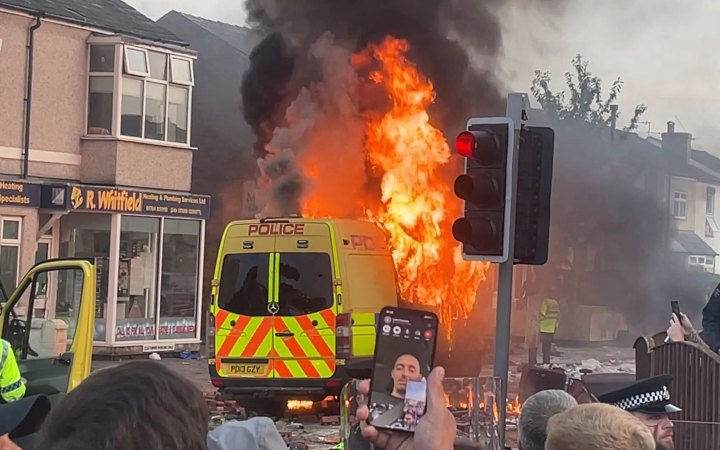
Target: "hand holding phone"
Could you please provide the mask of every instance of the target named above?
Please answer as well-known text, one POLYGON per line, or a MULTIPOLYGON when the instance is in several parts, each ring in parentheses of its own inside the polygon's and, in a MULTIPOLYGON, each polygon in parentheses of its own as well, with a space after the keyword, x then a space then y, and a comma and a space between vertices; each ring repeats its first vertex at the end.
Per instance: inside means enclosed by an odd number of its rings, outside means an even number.
POLYGON ((370 421, 375 428, 413 432, 426 411, 427 397, 427 379, 434 361, 438 327, 438 317, 430 312, 406 309, 386 307, 380 313, 376 342, 369 403, 370 411, 370 421))
POLYGON ((673 312, 681 323, 682 323, 682 318, 679 306, 679 302, 677 301, 671 301, 671 306, 672 314, 673 312))

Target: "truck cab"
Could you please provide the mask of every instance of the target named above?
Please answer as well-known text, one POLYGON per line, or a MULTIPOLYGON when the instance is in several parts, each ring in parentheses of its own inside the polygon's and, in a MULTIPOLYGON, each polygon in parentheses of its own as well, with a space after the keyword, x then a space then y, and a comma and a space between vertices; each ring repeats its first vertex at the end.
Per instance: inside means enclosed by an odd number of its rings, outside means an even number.
POLYGON ((53 405, 89 375, 91 370, 95 313, 96 267, 86 259, 56 259, 38 263, 27 272, 13 291, 8 294, 0 284, 4 304, 0 316, 0 333, 3 339, 10 343, 16 355, 20 372, 26 383, 26 396, 41 394, 47 395, 53 405), (35 303, 39 296, 52 303, 51 310, 56 311, 52 319, 34 316, 35 303))

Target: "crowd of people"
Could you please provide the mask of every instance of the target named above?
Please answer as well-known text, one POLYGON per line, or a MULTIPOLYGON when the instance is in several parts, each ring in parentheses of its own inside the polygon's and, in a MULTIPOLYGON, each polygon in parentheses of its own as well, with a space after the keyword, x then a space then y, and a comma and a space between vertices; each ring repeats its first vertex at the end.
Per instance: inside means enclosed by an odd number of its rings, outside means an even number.
MULTIPOLYGON (((34 449, 53 450, 279 450, 287 448, 272 419, 259 417, 243 421, 231 421, 209 432, 207 404, 201 392, 180 374, 156 361, 142 360, 126 363, 94 373, 52 407, 47 397, 40 394, 23 398, 16 385, 19 374, 14 365, 0 380, 2 397, 5 403, 0 404, 0 450, 34 449)), ((519 447, 523 450, 674 450, 674 427, 670 416, 682 410, 671 403, 671 376, 664 375, 642 380, 596 397, 598 402, 578 405, 577 400, 564 391, 546 389, 527 398, 518 421, 519 447)), ((388 450, 445 450, 465 448, 457 439, 455 418, 445 405, 444 369, 436 366, 427 377, 427 409, 412 433, 379 429, 367 423, 372 409, 362 403, 355 414, 360 424, 358 435, 371 447, 388 450)), ((720 324, 720 290, 716 290, 703 315, 704 332, 701 337, 687 316, 673 314, 667 333, 672 341, 690 340, 715 353, 720 347, 720 337, 713 334, 720 331, 714 324, 720 324)), ((415 379, 408 366, 419 365, 414 362, 392 372, 393 392, 415 379)), ((358 382, 359 398, 365 399, 370 390, 370 381, 358 382)), ((13 359, 11 352, 3 352, 4 357, 13 359)))

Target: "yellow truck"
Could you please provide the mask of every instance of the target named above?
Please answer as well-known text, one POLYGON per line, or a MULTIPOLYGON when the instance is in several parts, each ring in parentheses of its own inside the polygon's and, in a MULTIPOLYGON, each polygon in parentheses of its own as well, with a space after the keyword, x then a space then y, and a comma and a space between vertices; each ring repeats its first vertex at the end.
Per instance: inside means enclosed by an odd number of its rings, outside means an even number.
POLYGON ((212 286, 211 312, 212 320, 209 372, 212 384, 227 394, 266 396, 280 399, 301 396, 312 399, 338 394, 346 381, 353 377, 369 377, 374 349, 377 315, 384 306, 397 305, 399 298, 393 261, 382 229, 366 221, 290 218, 271 219, 234 221, 227 226, 221 240, 212 286))
POLYGON ((8 295, 0 282, 3 303, 0 315, 0 335, 11 344, 17 357, 21 375, 26 381, 26 396, 45 393, 54 404, 87 377, 91 370, 95 314, 96 272, 94 264, 85 259, 56 259, 38 263, 27 272, 13 292, 8 295), (44 317, 36 317, 35 312, 40 301, 54 308, 55 318, 47 321, 44 317))

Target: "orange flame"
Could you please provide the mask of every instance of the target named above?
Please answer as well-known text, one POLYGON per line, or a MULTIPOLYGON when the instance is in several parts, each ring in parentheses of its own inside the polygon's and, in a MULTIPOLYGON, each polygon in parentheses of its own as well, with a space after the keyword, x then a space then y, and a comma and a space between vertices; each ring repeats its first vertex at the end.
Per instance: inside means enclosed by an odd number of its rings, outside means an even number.
POLYGON ((308 410, 312 410, 314 405, 313 401, 307 400, 288 400, 286 404, 286 409, 291 411, 308 410))
MULTIPOLYGON (((435 99, 434 85, 405 57, 409 47, 406 41, 388 37, 381 44, 373 45, 353 58, 353 63, 364 65, 374 61, 376 68, 369 76, 368 83, 374 83, 385 90, 391 106, 385 114, 370 113, 365 117, 367 157, 374 171, 381 174, 381 203, 367 201, 362 205, 367 218, 386 230, 399 279, 399 288, 403 299, 435 308, 449 336, 453 319, 467 316, 473 307, 479 283, 484 280, 489 263, 470 263, 462 260, 460 248, 450 233, 452 222, 461 210, 461 205, 451 191, 452 180, 444 179, 440 172, 450 163, 451 152, 443 133, 431 124, 428 109, 435 99)), ((318 215, 331 208, 324 208, 316 197, 303 204, 303 215, 318 215)))

